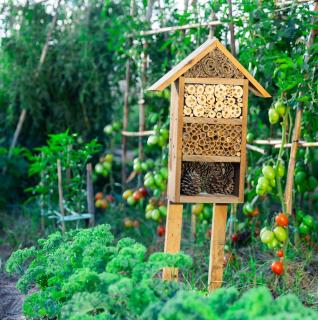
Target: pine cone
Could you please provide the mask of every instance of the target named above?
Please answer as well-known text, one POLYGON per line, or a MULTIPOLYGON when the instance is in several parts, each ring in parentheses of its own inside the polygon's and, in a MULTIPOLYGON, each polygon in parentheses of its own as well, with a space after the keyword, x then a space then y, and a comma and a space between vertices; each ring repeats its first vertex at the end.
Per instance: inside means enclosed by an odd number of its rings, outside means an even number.
POLYGON ((188 195, 195 195, 200 193, 201 191, 201 179, 200 174, 195 171, 196 167, 191 164, 183 163, 182 168, 181 189, 181 194, 188 195))

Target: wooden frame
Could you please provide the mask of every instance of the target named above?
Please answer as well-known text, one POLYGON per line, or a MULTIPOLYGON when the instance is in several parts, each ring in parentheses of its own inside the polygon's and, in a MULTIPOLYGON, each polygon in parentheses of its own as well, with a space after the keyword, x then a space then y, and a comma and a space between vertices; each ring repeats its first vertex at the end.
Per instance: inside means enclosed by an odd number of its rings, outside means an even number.
POLYGON ((244 200, 244 181, 246 162, 246 142, 247 120, 248 98, 248 85, 249 81, 245 79, 202 78, 188 78, 180 77, 179 80, 172 84, 171 95, 170 122, 169 171, 167 197, 169 201, 176 203, 194 203, 198 202, 205 203, 242 203, 244 200), (187 117, 183 116, 184 98, 184 91, 185 85, 190 83, 201 84, 224 84, 239 85, 243 87, 243 99, 242 116, 238 119, 232 118, 228 119, 224 119, 192 117, 187 117), (242 126, 242 141, 240 151, 240 156, 218 156, 196 155, 182 155, 182 143, 183 123, 220 124, 225 124, 238 125, 242 126), (181 165, 182 161, 199 162, 226 162, 237 163, 235 177, 235 183, 236 195, 218 195, 202 194, 194 196, 184 195, 180 194, 181 175, 181 165))

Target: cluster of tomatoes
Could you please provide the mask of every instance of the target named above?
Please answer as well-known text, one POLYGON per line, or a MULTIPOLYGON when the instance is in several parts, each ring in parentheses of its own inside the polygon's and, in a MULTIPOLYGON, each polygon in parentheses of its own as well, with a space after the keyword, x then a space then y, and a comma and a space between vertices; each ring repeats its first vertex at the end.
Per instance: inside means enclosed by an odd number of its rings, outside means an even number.
POLYGON ((131 206, 133 206, 135 205, 147 196, 148 192, 146 188, 143 187, 136 190, 128 189, 123 192, 122 196, 125 201, 126 199, 127 204, 131 206))
POLYGON ((307 214, 303 211, 302 210, 298 210, 296 213, 296 218, 298 226, 298 230, 301 236, 306 237, 308 237, 309 236, 311 232, 315 231, 318 232, 318 221, 315 221, 313 217, 311 215, 307 214))
POLYGON ((273 167, 269 165, 265 165, 262 170, 262 175, 258 179, 258 181, 256 187, 256 192, 259 196, 263 196, 267 193, 271 193, 272 192, 274 187, 276 187, 275 172, 277 169, 277 173, 280 178, 284 176, 285 172, 285 168, 283 162, 279 161, 276 168, 276 166, 273 167))
POLYGON ((280 117, 284 117, 286 113, 286 106, 283 102, 282 100, 278 100, 274 105, 274 106, 269 109, 268 114, 269 118, 269 122, 272 124, 276 124, 279 120, 280 117))
POLYGON ((279 261, 274 261, 271 266, 272 272, 277 275, 281 275, 284 270, 282 259, 284 255, 282 248, 288 237, 288 233, 287 229, 289 224, 289 220, 286 214, 280 212, 275 218, 275 226, 273 230, 271 230, 268 228, 263 228, 260 233, 261 242, 267 245, 269 249, 275 249, 278 247, 280 247, 276 254, 280 259, 279 261))
POLYGON ((163 147, 167 144, 169 136, 169 130, 164 126, 160 127, 157 125, 155 125, 154 128, 155 134, 149 136, 148 140, 147 141, 147 145, 151 147, 156 146, 163 147))
POLYGON ((162 220, 166 217, 167 213, 167 207, 164 202, 153 197, 154 198, 150 198, 148 203, 145 209, 145 216, 147 219, 151 219, 155 221, 162 222, 162 220))
POLYGON ((153 169, 155 165, 153 160, 151 159, 147 159, 146 161, 142 161, 138 158, 135 158, 133 164, 133 168, 134 172, 138 173, 138 174, 142 173, 146 173, 153 169))
POLYGON ((95 172, 99 175, 106 177, 108 176, 112 168, 113 156, 112 154, 107 154, 104 156, 100 157, 99 161, 100 162, 95 165, 95 172))
POLYGON ((309 174, 305 168, 305 167, 301 162, 297 162, 295 172, 295 177, 294 179, 297 190, 301 193, 305 193, 306 191, 311 192, 312 192, 317 188, 318 184, 318 180, 313 176, 309 174))
POLYGON ((266 244, 269 249, 274 249, 278 247, 283 245, 286 241, 288 236, 287 228, 289 223, 288 216, 283 213, 279 213, 275 218, 275 226, 273 230, 268 229, 270 228, 264 227, 260 232, 260 238, 262 243, 266 244))
POLYGON ((162 167, 158 169, 151 172, 146 173, 144 177, 144 185, 148 188, 153 191, 153 195, 158 198, 159 198, 161 194, 165 191, 167 187, 168 171, 167 167, 162 167))
POLYGON ((108 208, 110 204, 111 203, 115 201, 115 198, 111 195, 104 195, 103 192, 97 192, 95 195, 95 207, 98 208, 102 209, 104 210, 108 208))

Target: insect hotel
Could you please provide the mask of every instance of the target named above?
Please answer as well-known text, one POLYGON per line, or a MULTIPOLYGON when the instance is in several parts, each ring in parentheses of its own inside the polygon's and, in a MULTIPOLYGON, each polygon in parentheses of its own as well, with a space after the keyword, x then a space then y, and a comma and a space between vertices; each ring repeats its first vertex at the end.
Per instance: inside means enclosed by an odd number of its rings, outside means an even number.
MULTIPOLYGON (((212 290, 222 285, 224 249, 227 213, 227 204, 244 202, 244 180, 246 165, 246 142, 248 99, 249 90, 255 95, 266 98, 271 96, 216 38, 207 41, 198 48, 148 89, 154 91, 161 91, 171 85, 168 191, 167 189, 168 209, 166 228, 165 252, 174 253, 180 251, 183 203, 214 203, 210 256, 209 277, 209 289, 212 290)), ((178 277, 178 269, 165 268, 163 272, 163 278, 168 280, 178 277)))

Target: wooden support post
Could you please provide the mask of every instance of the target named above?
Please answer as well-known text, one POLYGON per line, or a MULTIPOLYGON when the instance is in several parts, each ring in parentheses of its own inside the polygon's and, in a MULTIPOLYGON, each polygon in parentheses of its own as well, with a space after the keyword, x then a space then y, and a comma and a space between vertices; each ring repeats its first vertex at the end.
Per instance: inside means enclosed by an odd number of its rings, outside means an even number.
POLYGON ((57 161, 57 165, 58 183, 59 203, 60 211, 61 214, 63 219, 61 223, 62 233, 64 234, 66 229, 65 226, 64 216, 65 216, 63 200, 63 195, 62 176, 62 171, 61 162, 59 158, 57 161))
POLYGON ((92 215, 90 219, 89 220, 89 226, 92 227, 95 225, 95 216, 94 197, 93 185, 92 172, 92 164, 90 163, 88 163, 86 167, 87 171, 87 201, 88 213, 90 213, 92 215))
POLYGON ((221 287, 222 283, 223 275, 224 251, 225 238, 226 234, 227 208, 227 204, 215 204, 213 212, 212 229, 210 249, 209 273, 208 278, 208 287, 209 291, 211 291, 221 287))
MULTIPOLYGON (((167 253, 176 253, 180 251, 181 238, 182 226, 182 218, 183 204, 175 203, 168 202, 166 225, 165 243, 164 252, 167 253)), ((178 280, 178 269, 174 268, 163 268, 163 280, 178 280)))

